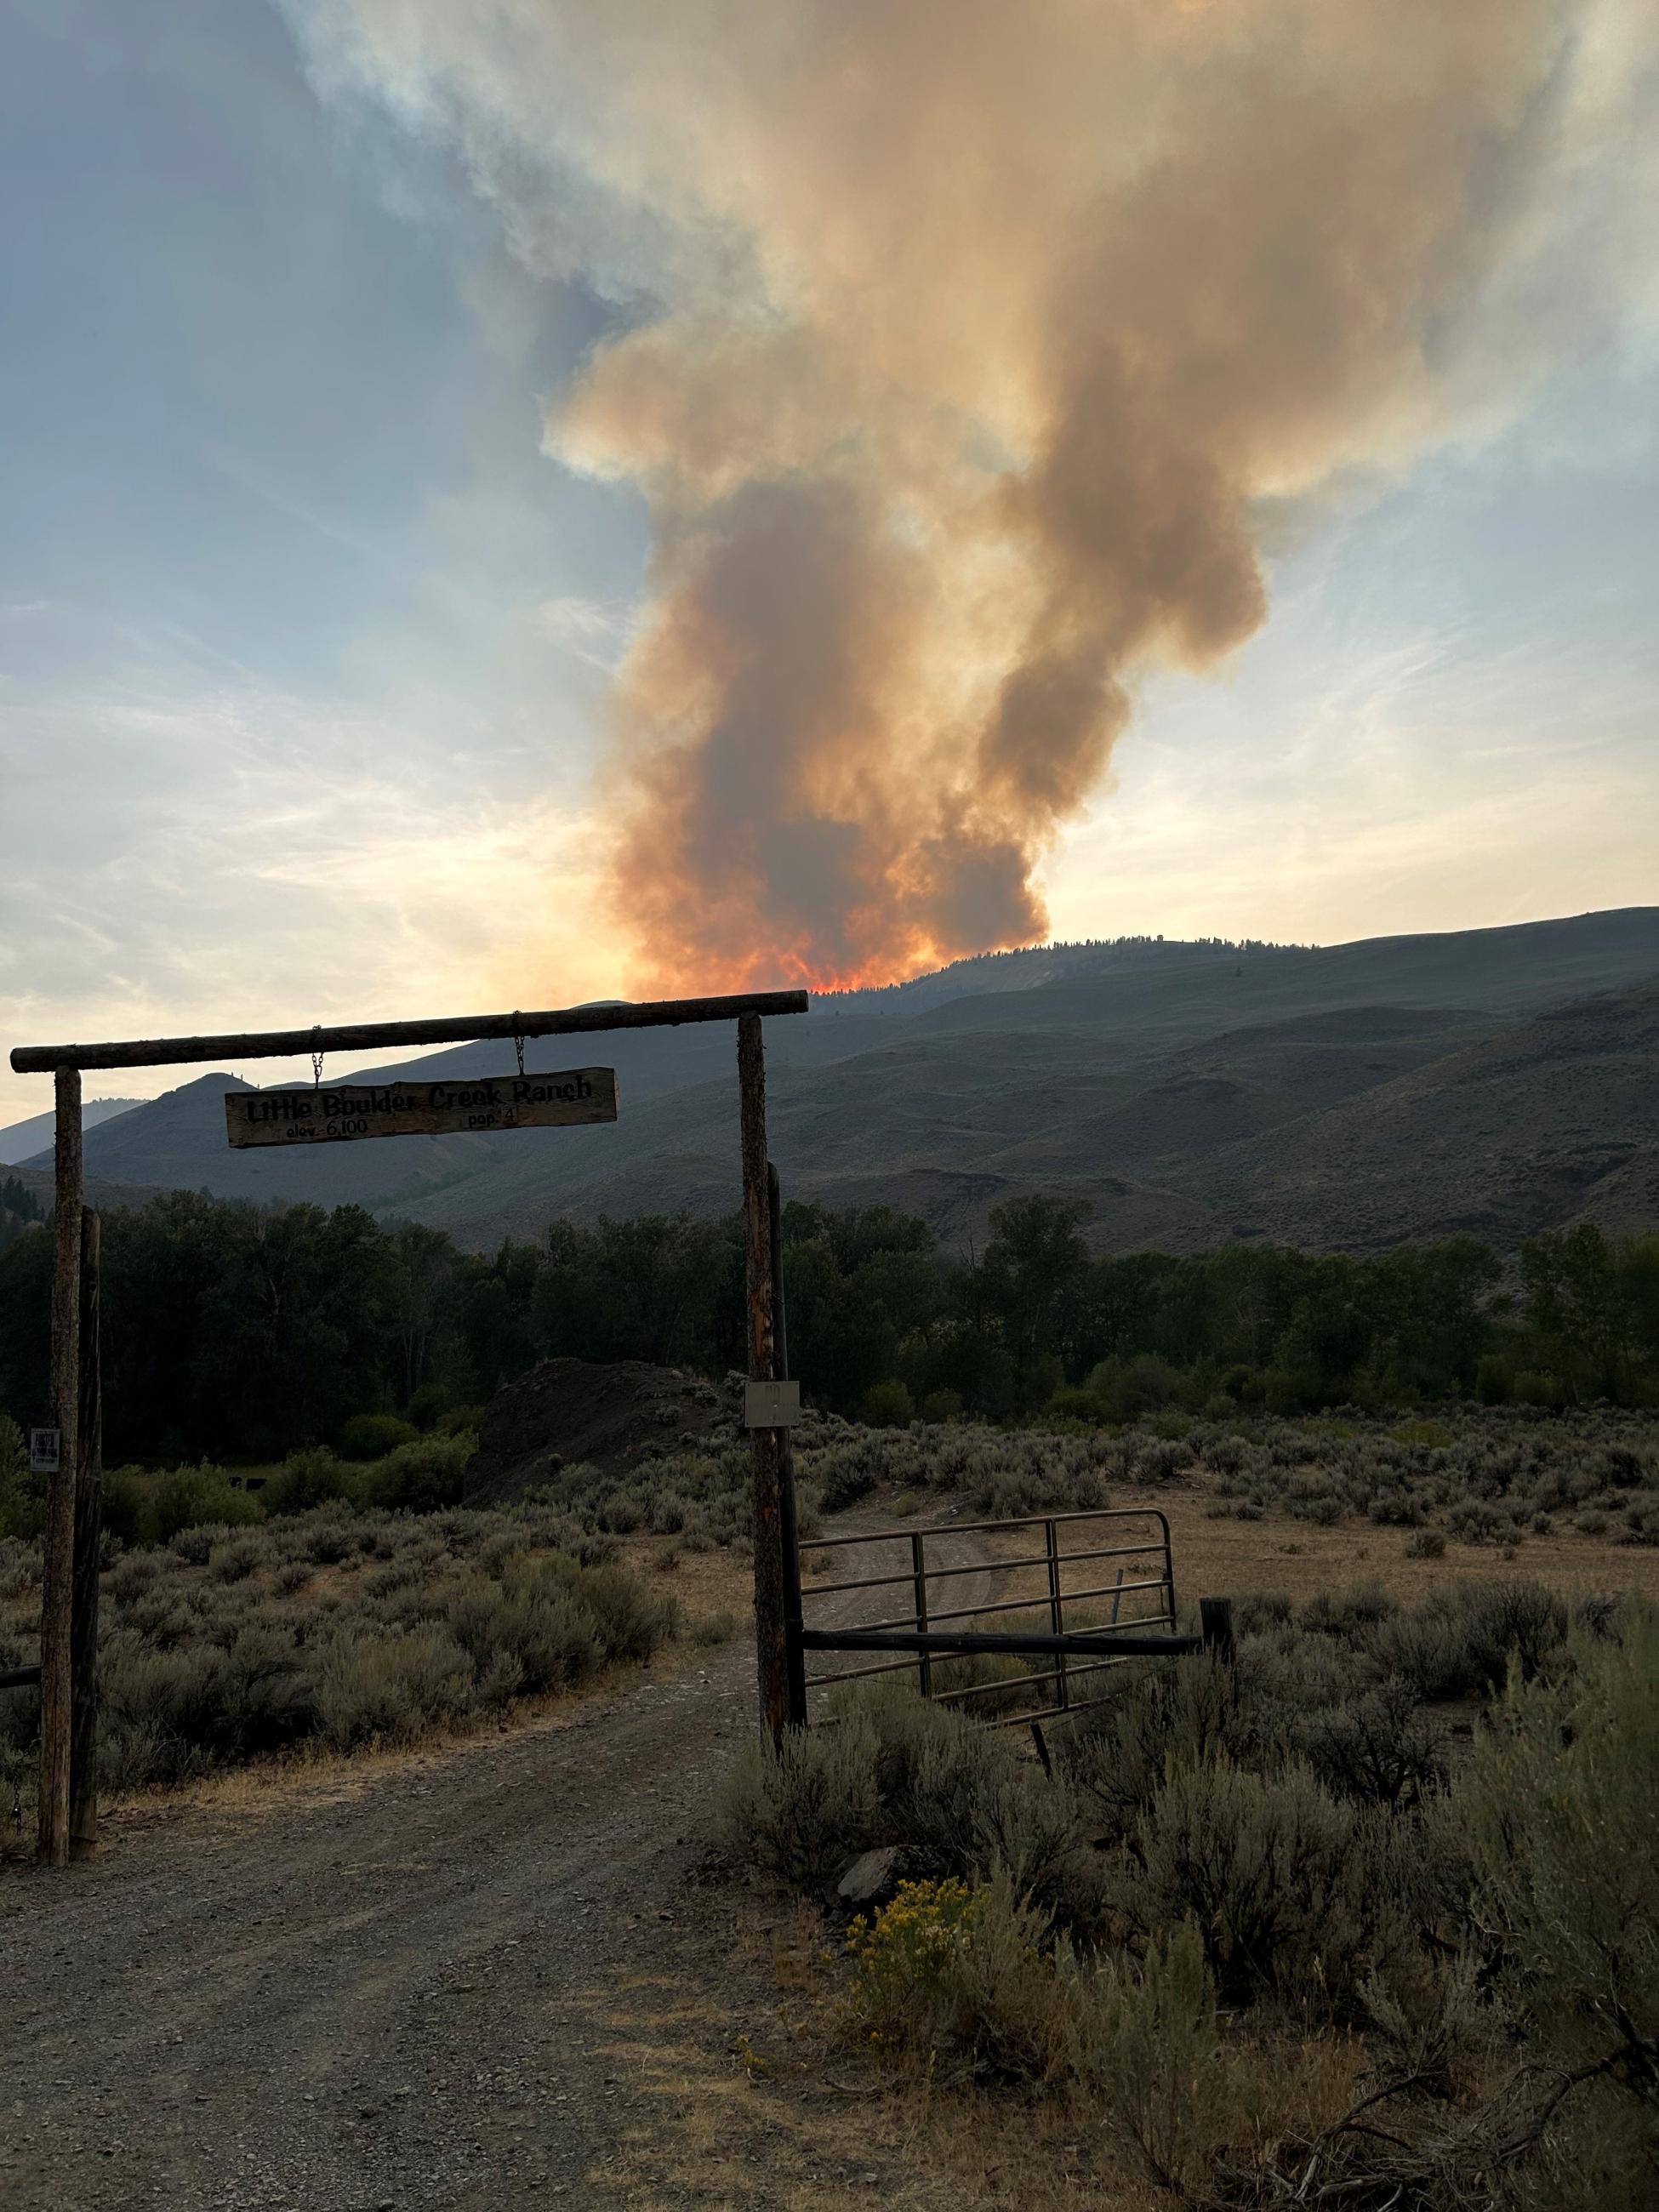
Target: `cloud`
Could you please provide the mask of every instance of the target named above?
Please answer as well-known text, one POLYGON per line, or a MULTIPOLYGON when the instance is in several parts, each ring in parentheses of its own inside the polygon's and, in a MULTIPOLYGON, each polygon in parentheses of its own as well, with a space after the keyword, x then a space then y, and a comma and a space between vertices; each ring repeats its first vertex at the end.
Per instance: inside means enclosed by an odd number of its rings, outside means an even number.
MULTIPOLYGON (((377 714, 243 690, 124 702, 106 693, 41 708, 3 765, 18 806, 8 808, 0 847, 0 1037, 4 1048, 62 1036, 119 1036, 500 1010, 515 1005, 573 1003, 616 989, 620 962, 594 921, 605 855, 604 832, 565 792, 530 796, 470 786, 464 761, 452 771, 419 740, 430 737, 377 714), (66 787, 82 793, 70 853, 40 840, 34 828, 66 787)), ((0 1085, 0 1109, 29 1110, 35 1090, 9 1074, 0 1085)))
POLYGON ((625 657, 637 627, 638 611, 629 601, 599 599, 577 594, 567 594, 545 600, 535 610, 535 623, 543 635, 563 647, 580 660, 613 675, 625 657))

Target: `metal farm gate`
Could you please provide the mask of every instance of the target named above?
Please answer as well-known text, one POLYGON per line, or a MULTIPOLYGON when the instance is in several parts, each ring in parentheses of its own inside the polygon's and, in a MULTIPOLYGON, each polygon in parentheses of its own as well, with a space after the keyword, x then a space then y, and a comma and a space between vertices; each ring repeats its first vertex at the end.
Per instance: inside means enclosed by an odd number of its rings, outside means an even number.
POLYGON ((799 1642, 805 1692, 887 1675, 913 1674, 923 1695, 979 1713, 997 1726, 1079 1714, 1103 1702, 1107 1672, 1137 1659, 1170 1657, 1231 1646, 1231 1608, 1224 1600, 1201 1600, 1202 1633, 1179 1633, 1169 1522, 1158 1509, 1127 1507, 826 1537, 800 1542, 799 1614, 790 1619, 791 1643, 799 1642), (878 1617, 844 1626, 825 1618, 830 1601, 870 1591, 878 1617), (807 1674, 804 1662, 813 1654, 869 1662, 807 1674))

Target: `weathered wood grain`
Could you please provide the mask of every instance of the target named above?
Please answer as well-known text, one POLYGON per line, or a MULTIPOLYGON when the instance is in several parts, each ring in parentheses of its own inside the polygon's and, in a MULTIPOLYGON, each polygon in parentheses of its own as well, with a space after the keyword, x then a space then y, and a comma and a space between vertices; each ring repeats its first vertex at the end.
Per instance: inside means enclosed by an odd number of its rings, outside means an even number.
MULTIPOLYGON (((799 1639, 803 1620, 798 1516, 791 1438, 787 1428, 779 1429, 780 1544, 782 1571, 782 1601, 785 1619, 787 1718, 791 1728, 805 1728, 807 1719, 805 1654, 799 1639)), ((781 1222, 783 1205, 776 1164, 768 1163, 768 1187, 770 1276, 772 1287, 775 1376, 781 1381, 789 1376, 781 1222)))
POLYGON ((84 1858, 95 1850, 98 1829, 97 1755, 100 1556, 102 1526, 102 1385, 100 1325, 100 1221, 95 1211, 82 1208, 79 1354, 80 1385, 79 1431, 76 1480, 70 1649, 71 1711, 69 1820, 71 1859, 84 1858))
MULTIPOLYGON (((737 1024, 747 1317, 751 1380, 775 1379, 775 1357, 763 1045, 761 1018, 751 1012, 737 1024)), ((759 1428, 750 1431, 753 1467, 754 1583, 757 1672, 762 1726, 775 1744, 781 1741, 787 1719, 787 1702, 781 1491, 781 1431, 759 1428)))
POLYGON ((44 1546, 41 1632, 41 1740, 37 1854, 45 1863, 64 1865, 69 1859, 72 1709, 71 1663, 76 1486, 79 1461, 81 1274, 82 1224, 82 1085, 78 1070, 62 1066, 56 1071, 54 1263, 52 1302, 51 1369, 54 1419, 60 1431, 58 1469, 50 1478, 44 1546))
POLYGON ((615 1121, 618 1115, 617 1086, 613 1069, 592 1067, 524 1075, 455 1076, 435 1081, 346 1082, 225 1094, 228 1137, 232 1148, 282 1146, 410 1135, 492 1132, 520 1128, 577 1126, 615 1121))
POLYGON ((375 1051, 395 1047, 459 1043, 733 1020, 749 1013, 767 1017, 807 1012, 810 997, 804 989, 647 1002, 603 1004, 550 1011, 520 1012, 422 1021, 384 1022, 251 1033, 217 1033, 194 1036, 15 1048, 9 1063, 16 1073, 46 1073, 64 1066, 92 1070, 215 1061, 234 1064, 257 1057, 291 1057, 312 1052, 375 1051))

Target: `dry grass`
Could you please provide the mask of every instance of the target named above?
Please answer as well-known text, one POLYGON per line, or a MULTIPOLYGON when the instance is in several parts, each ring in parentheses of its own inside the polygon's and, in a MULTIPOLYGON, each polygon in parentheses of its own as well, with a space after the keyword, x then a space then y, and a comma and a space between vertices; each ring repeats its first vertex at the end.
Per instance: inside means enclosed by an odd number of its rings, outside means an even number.
POLYGON ((620 2133, 610 2158, 586 2178, 586 2202, 646 2212, 1154 2212, 1159 2200, 1135 2180, 1125 2147, 1040 2103, 1017 2106, 941 2088, 926 2080, 897 2081, 866 2055, 844 2027, 838 1965, 827 1959, 823 1920, 810 1910, 744 1898, 708 1933, 709 1953, 669 1971, 623 1974, 550 2011, 550 2042, 579 2046, 628 2087, 629 2104, 644 2113, 620 2133))
MULTIPOLYGON (((356 1753, 501 1723, 590 1683, 611 1664, 647 1658, 674 1632, 679 1611, 669 1577, 636 1578, 561 1515, 539 1506, 422 1516, 352 1512, 337 1504, 263 1528, 181 1529, 167 1546, 118 1553, 102 1576, 100 1761, 102 1791, 114 1800, 194 1782, 208 1772, 275 1759, 304 1766, 321 1754, 356 1753)), ((40 1547, 0 1544, 0 1651, 9 1662, 32 1655, 38 1640, 40 1547)), ((0 1712, 0 1778, 25 1797, 33 1785, 38 1696, 9 1692, 0 1712)))
POLYGON ((1563 1527, 1528 1539, 1509 1557, 1500 1546, 1449 1541, 1438 1559, 1412 1556, 1413 1529, 1349 1522, 1328 1527, 1283 1516, 1248 1522, 1210 1517, 1215 1492, 1202 1475, 1182 1486, 1114 1490, 1113 1505, 1155 1505, 1170 1518, 1178 1594, 1184 1599, 1281 1590, 1297 1601, 1363 1579, 1375 1579, 1403 1601, 1414 1602, 1461 1581, 1496 1582, 1525 1575, 1568 1599, 1626 1594, 1659 1597, 1659 1549, 1617 1544, 1563 1527))

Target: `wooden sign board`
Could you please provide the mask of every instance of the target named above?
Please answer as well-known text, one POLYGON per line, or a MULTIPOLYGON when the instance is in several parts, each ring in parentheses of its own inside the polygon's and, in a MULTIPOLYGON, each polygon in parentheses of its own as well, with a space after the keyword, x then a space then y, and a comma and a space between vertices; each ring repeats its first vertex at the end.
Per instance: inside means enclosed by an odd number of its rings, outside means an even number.
POLYGON ((504 1130, 613 1122, 617 1117, 617 1089, 613 1069, 587 1068, 550 1073, 452 1077, 436 1081, 351 1082, 225 1094, 228 1143, 234 1149, 418 1134, 477 1133, 504 1130))

